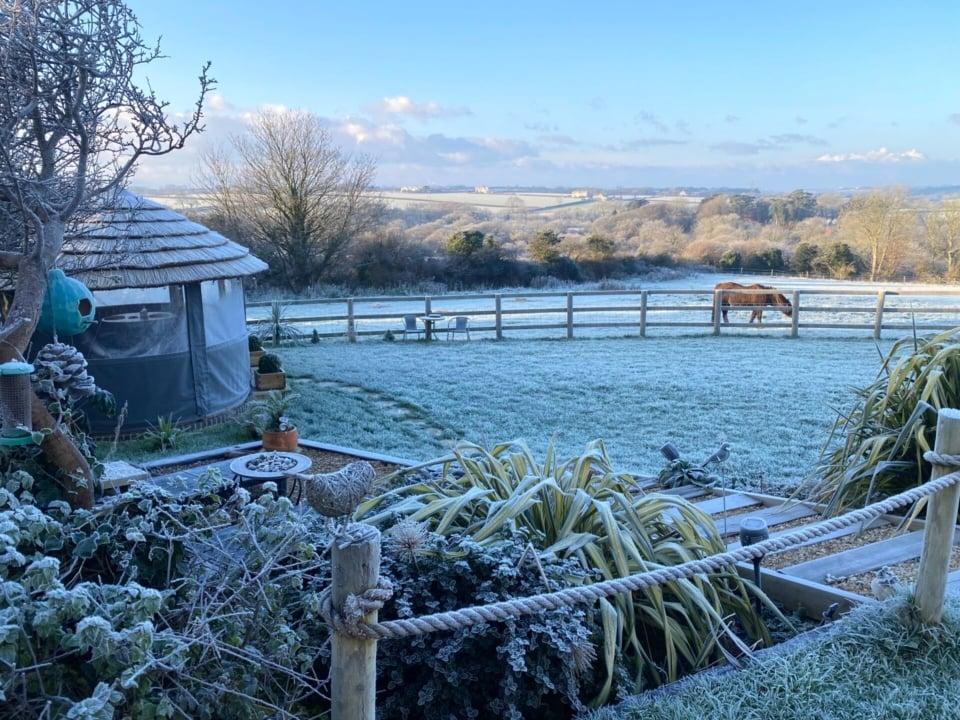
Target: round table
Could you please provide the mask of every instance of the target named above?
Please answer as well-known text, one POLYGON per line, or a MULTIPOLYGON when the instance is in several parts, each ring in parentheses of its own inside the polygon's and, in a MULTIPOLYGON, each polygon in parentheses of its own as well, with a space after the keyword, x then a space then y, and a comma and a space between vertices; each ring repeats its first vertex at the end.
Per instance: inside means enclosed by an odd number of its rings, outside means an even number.
POLYGON ((285 452, 261 451, 236 458, 230 464, 230 471, 233 475, 235 487, 250 487, 267 482, 276 482, 279 495, 287 495, 287 478, 305 472, 312 466, 311 458, 299 453, 285 452), (247 467, 248 463, 262 456, 269 456, 292 461, 293 463, 290 467, 283 470, 255 470, 247 467))
POLYGON ((429 342, 432 338, 434 328, 434 324, 444 320, 446 316, 439 314, 428 314, 420 316, 420 320, 423 322, 425 329, 425 340, 429 342))

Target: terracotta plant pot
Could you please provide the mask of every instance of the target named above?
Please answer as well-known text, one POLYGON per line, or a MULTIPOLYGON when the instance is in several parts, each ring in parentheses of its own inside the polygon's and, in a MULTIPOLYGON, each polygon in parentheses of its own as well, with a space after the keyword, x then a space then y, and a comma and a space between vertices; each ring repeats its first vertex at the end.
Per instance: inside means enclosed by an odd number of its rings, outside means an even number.
POLYGON ((285 431, 264 431, 262 434, 262 446, 265 451, 279 451, 292 452, 297 450, 298 444, 298 434, 296 428, 285 431))
POLYGON ((250 359, 250 366, 255 368, 258 367, 259 361, 261 357, 265 354, 266 351, 261 350, 257 351, 249 351, 250 359))
POLYGON ((258 390, 280 390, 285 389, 286 385, 285 376, 285 372, 269 373, 261 373, 259 370, 254 372, 255 382, 255 388, 258 390))

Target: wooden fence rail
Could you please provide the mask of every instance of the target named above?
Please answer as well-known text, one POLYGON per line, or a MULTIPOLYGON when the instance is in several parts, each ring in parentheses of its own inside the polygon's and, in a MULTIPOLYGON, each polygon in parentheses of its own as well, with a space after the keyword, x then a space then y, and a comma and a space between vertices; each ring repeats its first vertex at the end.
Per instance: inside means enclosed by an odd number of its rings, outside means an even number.
MULTIPOLYGON (((512 331, 562 330, 567 338, 574 338, 578 329, 605 328, 634 329, 640 337, 646 337, 650 328, 703 328, 719 336, 727 328, 762 327, 766 329, 786 329, 790 337, 798 337, 802 329, 867 330, 878 340, 885 331, 942 330, 960 326, 960 288, 921 289, 783 288, 772 290, 656 289, 518 293, 486 293, 428 296, 382 296, 306 299, 248 302, 248 325, 254 326, 263 321, 256 309, 281 305, 285 324, 324 326, 316 333, 321 337, 349 337, 383 334, 387 329, 401 331, 404 317, 436 313, 446 317, 465 316, 471 318, 470 333, 490 333, 499 340, 512 331), (785 294, 792 306, 791 316, 781 315, 781 308, 772 305, 726 306, 731 322, 724 322, 720 310, 728 300, 740 294, 785 294), (746 322, 745 312, 759 310, 775 320, 758 325, 746 322), (957 298, 955 307, 944 301, 929 306, 901 303, 926 298, 957 298), (864 297, 868 303, 845 305, 829 298, 864 297), (297 316, 291 309, 301 306, 315 306, 314 312, 297 316), (945 316, 941 322, 913 320, 916 315, 945 316), (512 323, 505 320, 530 316, 531 322, 512 323), (380 323, 376 329, 362 328, 363 323, 380 323), (562 304, 540 304, 555 298, 562 299, 562 304), (528 303, 523 307, 504 307, 509 303, 528 303), (689 315, 685 319, 670 319, 680 313, 689 315), (690 305, 677 301, 690 296, 690 305), (827 299, 823 304, 805 304, 818 302, 814 298, 827 299), (339 305, 326 314, 322 308, 339 305), (691 296, 701 296, 705 302, 694 301, 691 296), (330 325, 343 324, 333 330, 330 325)), ((443 334, 446 328, 440 323, 433 332, 443 334)))

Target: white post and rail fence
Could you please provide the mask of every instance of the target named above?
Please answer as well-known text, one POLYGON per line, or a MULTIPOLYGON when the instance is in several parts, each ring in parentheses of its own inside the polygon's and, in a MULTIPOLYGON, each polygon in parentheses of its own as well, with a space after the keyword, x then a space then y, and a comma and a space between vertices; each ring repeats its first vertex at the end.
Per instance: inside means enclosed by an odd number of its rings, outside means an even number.
MULTIPOLYGON (((662 328, 702 329, 718 336, 729 329, 758 328, 783 331, 792 338, 807 330, 862 331, 879 340, 884 332, 906 333, 949 329, 960 325, 960 288, 912 289, 796 288, 785 287, 767 290, 678 289, 608 290, 521 293, 513 292, 458 294, 430 296, 381 296, 260 301, 248 303, 248 325, 255 326, 270 313, 264 309, 279 305, 285 323, 313 327, 320 337, 346 337, 352 340, 365 335, 383 335, 387 329, 401 333, 405 316, 440 315, 449 320, 457 316, 469 317, 470 331, 499 339, 519 331, 526 336, 575 338, 580 330, 605 328, 645 337, 662 328), (766 304, 741 304, 747 295, 767 297, 766 304), (760 323, 747 320, 755 310, 764 314, 760 323)), ((445 329, 441 322, 434 331, 442 337, 445 329)))
POLYGON ((520 598, 417 617, 379 622, 377 612, 389 598, 389 585, 379 577, 380 553, 380 532, 365 524, 350 524, 333 542, 331 587, 325 595, 322 611, 332 631, 331 703, 333 720, 374 720, 376 711, 376 662, 378 640, 396 641, 426 633, 454 631, 481 623, 493 623, 598 600, 686 578, 705 575, 834 533, 844 528, 867 523, 883 515, 908 508, 927 498, 923 543, 915 593, 917 612, 922 622, 930 626, 941 622, 960 497, 960 411, 945 409, 939 412, 935 449, 924 456, 933 467, 929 482, 865 507, 779 534, 757 543, 674 566, 665 567, 629 576, 520 598))

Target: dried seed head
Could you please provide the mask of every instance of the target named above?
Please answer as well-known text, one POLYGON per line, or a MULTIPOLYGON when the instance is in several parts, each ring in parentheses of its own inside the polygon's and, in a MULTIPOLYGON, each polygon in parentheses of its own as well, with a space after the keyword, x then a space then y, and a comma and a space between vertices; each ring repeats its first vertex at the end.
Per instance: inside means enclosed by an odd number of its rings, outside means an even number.
POLYGON ((413 561, 424 547, 428 538, 428 532, 424 524, 405 520, 392 527, 388 535, 391 545, 400 556, 413 561))
POLYGON ((595 645, 588 639, 583 638, 573 643, 570 648, 570 652, 573 663, 574 670, 577 675, 583 675, 591 671, 597 658, 597 653, 595 645))

